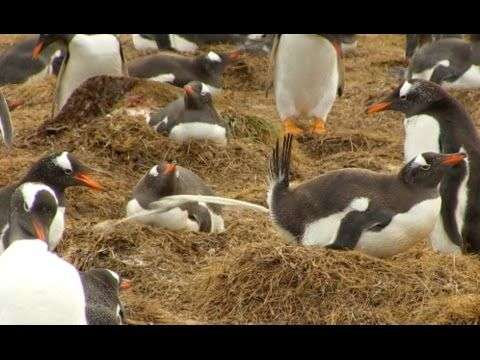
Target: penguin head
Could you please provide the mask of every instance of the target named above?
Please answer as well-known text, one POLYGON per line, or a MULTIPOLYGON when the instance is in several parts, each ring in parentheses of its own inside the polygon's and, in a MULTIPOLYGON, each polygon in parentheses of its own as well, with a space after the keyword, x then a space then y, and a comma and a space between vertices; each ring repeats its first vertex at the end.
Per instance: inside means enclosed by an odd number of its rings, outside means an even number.
POLYGON ((367 113, 369 114, 387 110, 399 111, 405 114, 407 117, 419 114, 423 112, 433 104, 443 99, 448 97, 447 92, 438 85, 432 82, 418 79, 406 80, 386 98, 380 102, 372 105, 367 108, 367 113))
POLYGON ((191 108, 198 109, 202 108, 206 104, 212 104, 212 96, 208 88, 202 82, 198 81, 193 81, 185 85, 184 88, 185 94, 184 99, 186 108, 191 108))
POLYGON ((175 189, 178 175, 177 167, 175 163, 170 163, 165 161, 160 164, 153 167, 150 170, 146 175, 146 185, 154 192, 156 197, 160 197, 172 195, 175 189))
POLYGON ((240 49, 238 49, 229 53, 217 53, 211 50, 208 54, 199 56, 197 59, 203 71, 207 74, 212 75, 216 75, 220 74, 224 71, 226 67, 233 63, 237 61, 241 55, 243 51, 240 49))
POLYGON ((63 190, 68 187, 73 186, 86 186, 98 190, 103 190, 102 185, 92 178, 90 174, 92 170, 80 162, 77 158, 67 151, 50 154, 35 163, 27 174, 25 178, 26 181, 38 181, 46 184, 54 189, 63 190))
POLYGON ((440 182, 449 169, 462 163, 466 157, 466 154, 462 153, 442 154, 430 152, 426 152, 418 155, 405 165, 400 174, 401 177, 406 184, 428 188, 435 188, 440 182))
POLYGON ((19 186, 14 192, 11 199, 10 226, 8 245, 16 240, 27 239, 38 239, 48 243, 48 237, 50 226, 57 212, 58 205, 58 201, 53 190, 43 183, 28 182, 19 186))
POLYGON ((73 38, 75 34, 40 34, 40 35, 32 53, 32 57, 35 59, 39 58, 43 50, 53 43, 59 43, 67 48, 69 43, 73 38))

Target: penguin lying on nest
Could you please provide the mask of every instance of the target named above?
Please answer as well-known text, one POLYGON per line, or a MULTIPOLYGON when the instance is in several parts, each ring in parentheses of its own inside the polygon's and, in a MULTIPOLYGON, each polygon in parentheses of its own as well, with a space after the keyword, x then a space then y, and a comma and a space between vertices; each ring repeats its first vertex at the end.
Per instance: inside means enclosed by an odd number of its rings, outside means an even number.
POLYGON ((154 81, 162 82, 166 82, 178 87, 182 87, 195 80, 202 82, 207 86, 210 93, 215 94, 221 91, 222 85, 222 76, 226 68, 238 60, 243 50, 240 49, 229 53, 218 53, 211 51, 205 55, 201 55, 194 57, 190 57, 176 54, 166 53, 160 53, 138 58, 128 64, 128 69, 129 75, 133 77, 144 78, 154 81))
POLYGON ((406 250, 419 241, 427 237, 433 229, 440 210, 441 203, 438 186, 445 174, 450 168, 463 162, 465 155, 460 153, 450 154, 426 153, 420 154, 405 165, 397 175, 386 175, 363 169, 343 169, 329 172, 297 186, 290 186, 290 162, 293 136, 290 134, 284 138, 282 149, 277 145, 270 160, 270 188, 267 199, 273 222, 287 239, 303 245, 316 245, 336 249, 355 249, 377 257, 389 257, 406 250))
POLYGON ((463 38, 462 34, 406 34, 405 49, 405 58, 408 63, 416 51, 418 49, 427 44, 441 39, 448 38, 456 38, 461 39, 463 38))
POLYGON ((410 62, 407 73, 407 80, 419 79, 432 81, 446 88, 472 89, 480 87, 480 34, 472 34, 469 41, 457 38, 444 38, 425 45, 416 50, 410 62))

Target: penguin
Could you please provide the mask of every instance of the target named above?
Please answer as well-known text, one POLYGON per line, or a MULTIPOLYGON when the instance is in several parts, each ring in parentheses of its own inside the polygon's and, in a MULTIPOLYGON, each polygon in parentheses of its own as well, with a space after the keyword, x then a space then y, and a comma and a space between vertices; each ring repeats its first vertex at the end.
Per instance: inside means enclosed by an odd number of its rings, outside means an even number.
POLYGON ((61 44, 65 49, 65 56, 57 80, 55 99, 54 115, 58 114, 76 88, 83 84, 82 83, 90 78, 101 75, 120 76, 128 76, 121 44, 117 36, 110 34, 96 34, 92 35, 80 34, 41 34, 33 51, 33 57, 38 58, 45 47, 55 43, 61 44))
POLYGON ((57 212, 58 203, 54 191, 44 184, 28 182, 19 186, 12 194, 10 204, 11 208, 9 220, 11 227, 8 241, 10 245, 6 251, 0 256, 0 325, 23 325, 86 325, 86 302, 81 280, 78 271, 70 264, 53 253, 49 251, 48 237, 49 229, 57 212))
POLYGON ((480 252, 480 192, 478 175, 480 170, 480 140, 473 121, 461 104, 451 96, 440 86, 432 82, 418 79, 404 82, 384 100, 367 108, 368 113, 390 110, 402 112, 405 116, 404 125, 405 131, 404 158, 407 163, 420 152, 431 151, 442 153, 465 152, 469 158, 450 169, 441 184, 440 191, 442 202, 441 212, 434 230, 430 236, 433 248, 438 251, 448 253, 459 253, 462 249, 466 252, 480 252))
POLYGON ((167 105, 166 107, 150 114, 147 118, 147 122, 156 132, 166 134, 171 138, 180 143, 192 140, 209 140, 226 147, 228 135, 228 126, 218 114, 213 104, 212 97, 207 86, 198 81, 193 81, 184 86, 185 95, 167 105))
POLYGON ((103 186, 90 176, 92 170, 80 162, 75 156, 68 152, 64 151, 51 154, 40 159, 32 165, 27 174, 17 183, 4 187, 0 189, 0 254, 9 246, 8 237, 11 228, 8 220, 10 212, 9 203, 13 193, 21 184, 29 182, 40 182, 51 188, 54 192, 58 201, 58 205, 57 212, 52 224, 48 235, 50 250, 54 250, 62 238, 64 227, 64 216, 66 204, 65 191, 68 187, 75 186, 85 186, 97 190, 102 190, 103 186))
POLYGON ((293 135, 289 134, 284 139, 281 151, 278 140, 270 161, 270 188, 268 192, 267 200, 273 221, 281 234, 289 240, 304 245, 316 245, 336 249, 354 249, 376 257, 389 257, 404 251, 428 235, 432 230, 440 210, 441 201, 437 186, 450 168, 463 163, 465 153, 441 154, 430 152, 420 154, 410 161, 395 175, 382 174, 364 169, 342 169, 329 172, 294 187, 290 186, 289 176, 291 152, 293 135))
POLYGON ((125 324, 125 319, 124 308, 119 296, 120 290, 127 289, 131 286, 131 282, 126 279, 122 279, 119 274, 108 269, 101 269, 95 268, 84 272, 80 272, 80 276, 86 301, 86 319, 88 325, 121 325, 125 324))
POLYGON ((39 36, 31 36, 17 43, 9 49, 0 54, 0 86, 11 84, 21 84, 35 77, 46 76, 49 72, 49 66, 53 60, 61 52, 56 43, 46 47, 38 59, 32 59, 32 52, 38 40, 39 36))
POLYGON ((12 146, 13 140, 13 126, 11 122, 10 109, 9 105, 0 90, 0 131, 4 144, 8 147, 12 146))
POLYGON ((296 123, 299 117, 303 115, 314 118, 314 124, 311 130, 314 134, 322 134, 326 132, 325 124, 329 113, 337 96, 341 96, 343 89, 343 84, 338 80, 343 79, 343 68, 341 48, 342 35, 322 34, 280 34, 276 39, 272 50, 273 76, 273 82, 275 94, 276 106, 282 122, 284 132, 298 135, 304 132, 296 123))
POLYGON ((228 66, 237 61, 243 51, 236 50, 226 54, 221 54, 211 51, 205 55, 200 55, 196 57, 189 57, 176 54, 160 53, 138 58, 128 64, 128 71, 131 76, 139 78, 146 78, 153 81, 166 82, 178 87, 182 87, 195 80, 200 81, 206 85, 212 94, 218 94, 221 90, 223 73, 228 66))
POLYGON ((428 80, 436 83, 446 88, 465 89, 480 88, 480 34, 473 34, 470 41, 456 38, 447 38, 441 39, 423 46, 416 51, 411 60, 407 72, 407 80, 418 79, 428 80))
POLYGON ((342 54, 346 55, 347 54, 353 53, 357 47, 358 43, 357 36, 356 34, 352 34, 348 35, 344 35, 341 40, 341 46, 342 54))
POLYGON ((460 34, 406 34, 405 51, 405 58, 408 63, 415 52, 415 51, 424 45, 441 39, 448 38, 457 38, 462 39, 464 35, 460 34))
MULTIPOLYGON (((142 211, 154 208, 152 204, 164 197, 171 195, 185 194, 214 196, 213 192, 204 182, 201 178, 189 170, 173 163, 163 162, 161 164, 153 166, 138 182, 133 191, 133 197, 128 203, 126 209, 127 217, 142 211)), ((136 217, 137 221, 175 231, 183 231, 219 233, 225 230, 222 214, 222 206, 193 201, 184 203, 167 211, 144 216, 136 217)))

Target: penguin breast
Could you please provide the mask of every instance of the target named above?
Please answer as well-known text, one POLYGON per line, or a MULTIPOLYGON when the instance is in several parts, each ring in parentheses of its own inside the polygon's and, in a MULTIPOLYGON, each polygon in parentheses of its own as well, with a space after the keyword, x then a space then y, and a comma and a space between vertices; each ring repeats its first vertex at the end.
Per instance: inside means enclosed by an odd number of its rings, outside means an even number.
POLYGON ((169 137, 180 143, 186 142, 192 140, 208 140, 218 144, 222 146, 226 146, 227 140, 226 128, 217 124, 208 123, 202 122, 186 122, 175 125, 170 131, 169 137))

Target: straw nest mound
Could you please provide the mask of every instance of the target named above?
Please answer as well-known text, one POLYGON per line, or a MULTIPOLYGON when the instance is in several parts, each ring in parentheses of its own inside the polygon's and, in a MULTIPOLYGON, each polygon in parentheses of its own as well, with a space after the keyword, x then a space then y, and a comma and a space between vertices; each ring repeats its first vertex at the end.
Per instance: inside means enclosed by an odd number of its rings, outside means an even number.
MULTIPOLYGON (((22 99, 26 102, 12 113, 16 136, 13 150, 0 149, 0 184, 7 184, 19 179, 35 159, 52 151, 71 150, 87 164, 99 170, 97 177, 108 189, 102 193, 82 188, 69 189, 67 193, 66 233, 57 251, 81 270, 95 266, 110 268, 133 280, 133 287, 122 294, 128 318, 141 323, 288 323, 339 324, 478 323, 480 319, 479 258, 472 256, 434 254, 423 240, 412 249, 391 259, 379 260, 354 252, 329 251, 313 247, 307 248, 284 242, 277 234, 268 217, 263 214, 225 209, 226 232, 214 235, 172 232, 136 223, 124 223, 108 231, 95 230, 94 225, 105 220, 123 217, 132 188, 148 169, 162 160, 173 160, 197 173, 220 195, 266 205, 266 160, 279 133, 279 125, 272 95, 265 97, 264 85, 268 80, 268 59, 244 55, 241 61, 227 71, 224 78, 226 90, 214 99, 218 112, 231 125, 233 137, 226 148, 199 142, 179 145, 151 131, 141 116, 131 116, 124 109, 133 107, 160 108, 183 93, 181 89, 138 79, 101 77, 90 79, 74 94, 60 114, 52 120, 51 113, 55 78, 48 78, 19 85, 6 86, 1 89, 8 98, 22 99)), ((402 161, 403 128, 401 115, 387 112, 368 117, 364 114, 366 105, 387 93, 398 81, 392 69, 399 66, 403 53, 403 39, 398 36, 361 37, 356 54, 346 59, 346 89, 343 97, 336 102, 329 118, 327 135, 317 138, 306 136, 297 140, 294 145, 292 173, 295 181, 302 181, 330 170, 347 167, 362 167, 385 172, 396 172, 402 161)), ((469 109, 476 120, 480 119, 479 94, 475 92, 454 92, 455 96, 469 109)), ((133 50, 129 37, 123 36, 126 58, 132 59, 140 54, 133 50)), ((219 46, 217 51, 230 50, 235 46, 219 46)))

